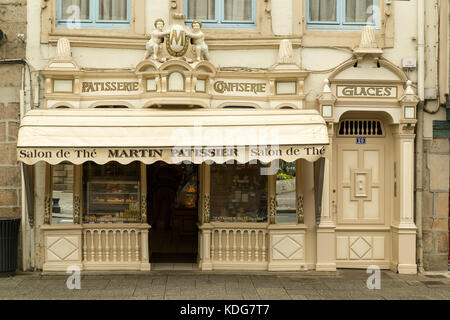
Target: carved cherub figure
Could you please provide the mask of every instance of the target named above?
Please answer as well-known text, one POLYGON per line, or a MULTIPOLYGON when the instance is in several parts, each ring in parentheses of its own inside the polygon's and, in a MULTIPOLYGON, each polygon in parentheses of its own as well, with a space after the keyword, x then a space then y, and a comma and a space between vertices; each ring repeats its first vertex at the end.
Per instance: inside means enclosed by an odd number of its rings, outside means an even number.
POLYGON ((196 59, 197 61, 201 61, 202 57, 204 60, 209 60, 209 53, 207 44, 205 42, 205 36, 203 32, 201 30, 202 24, 199 20, 194 20, 192 23, 192 32, 188 32, 188 36, 192 39, 193 39, 193 43, 195 47, 196 55, 196 59))
POLYGON ((169 31, 163 31, 165 24, 163 20, 159 18, 154 22, 155 30, 151 33, 151 37, 149 41, 147 42, 146 47, 146 51, 145 55, 144 60, 148 58, 150 56, 152 56, 152 59, 157 60, 160 47, 160 45, 163 41, 164 36, 169 35, 169 31))

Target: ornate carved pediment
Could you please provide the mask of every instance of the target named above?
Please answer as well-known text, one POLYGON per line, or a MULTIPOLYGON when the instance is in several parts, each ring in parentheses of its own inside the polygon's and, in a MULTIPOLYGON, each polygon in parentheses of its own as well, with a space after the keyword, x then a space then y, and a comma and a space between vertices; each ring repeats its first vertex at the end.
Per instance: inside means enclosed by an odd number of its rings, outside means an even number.
POLYGON ((209 52, 207 44, 205 42, 205 36, 201 29, 202 25, 201 21, 193 20, 191 29, 185 25, 185 15, 180 13, 173 15, 174 23, 165 28, 165 22, 161 19, 157 19, 154 24, 155 30, 151 33, 151 37, 146 45, 146 52, 143 60, 149 59, 161 63, 171 59, 180 59, 189 63, 198 62, 205 60, 209 60, 209 52))

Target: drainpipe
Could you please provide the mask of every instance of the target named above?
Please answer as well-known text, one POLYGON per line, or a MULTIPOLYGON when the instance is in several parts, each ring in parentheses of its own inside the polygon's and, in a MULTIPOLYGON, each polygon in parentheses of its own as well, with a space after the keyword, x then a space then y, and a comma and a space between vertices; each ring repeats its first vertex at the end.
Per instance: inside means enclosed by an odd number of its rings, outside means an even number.
POLYGON ((419 272, 423 272, 423 246, 422 223, 422 213, 423 209, 422 205, 423 183, 423 135, 424 113, 423 115, 425 88, 424 90, 425 80, 425 11, 425 0, 417 0, 417 19, 418 27, 417 31, 418 51, 418 95, 420 99, 417 112, 418 117, 417 121, 416 140, 416 195, 415 202, 417 234, 417 263, 419 272))

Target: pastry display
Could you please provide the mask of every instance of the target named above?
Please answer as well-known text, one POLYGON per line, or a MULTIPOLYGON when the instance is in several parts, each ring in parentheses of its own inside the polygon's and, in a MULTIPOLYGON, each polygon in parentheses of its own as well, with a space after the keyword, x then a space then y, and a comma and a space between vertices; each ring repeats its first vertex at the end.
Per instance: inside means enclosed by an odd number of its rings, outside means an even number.
POLYGON ((139 223, 141 218, 140 209, 140 201, 139 203, 140 194, 139 181, 123 181, 105 180, 103 181, 89 181, 87 191, 87 200, 86 207, 87 211, 84 217, 84 223, 139 223))

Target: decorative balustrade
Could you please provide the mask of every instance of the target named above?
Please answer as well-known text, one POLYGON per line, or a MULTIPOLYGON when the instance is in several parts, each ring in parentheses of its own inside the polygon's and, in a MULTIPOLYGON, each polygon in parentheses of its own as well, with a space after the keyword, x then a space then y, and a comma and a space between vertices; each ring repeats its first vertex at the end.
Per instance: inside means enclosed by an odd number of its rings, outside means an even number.
POLYGON ((268 258, 268 236, 267 225, 263 224, 250 224, 246 225, 226 224, 212 224, 212 228, 207 231, 208 236, 203 235, 202 240, 209 242, 203 246, 207 249, 204 255, 205 260, 211 262, 214 269, 228 269, 239 268, 242 264, 249 267, 254 266, 255 269, 264 269, 267 264, 268 258))
POLYGON ((147 248, 148 244, 148 229, 140 225, 110 225, 84 225, 83 230, 83 263, 86 269, 99 269, 104 268, 113 269, 116 267, 119 269, 141 269, 142 266, 145 269, 149 268, 147 248))

